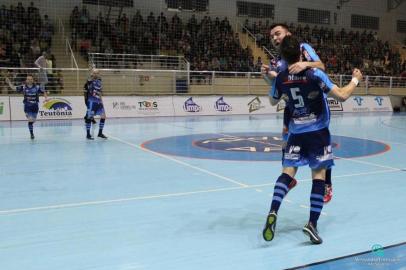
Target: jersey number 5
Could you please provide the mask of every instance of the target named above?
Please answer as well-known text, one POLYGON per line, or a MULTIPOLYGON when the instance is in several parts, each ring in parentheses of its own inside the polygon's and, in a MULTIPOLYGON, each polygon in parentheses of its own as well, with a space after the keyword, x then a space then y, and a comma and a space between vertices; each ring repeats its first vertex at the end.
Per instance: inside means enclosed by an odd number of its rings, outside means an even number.
POLYGON ((301 91, 300 90, 299 88, 290 88, 291 93, 292 97, 295 102, 294 107, 295 105, 295 109, 296 108, 304 107, 304 101, 302 96, 297 94, 297 93, 301 91))

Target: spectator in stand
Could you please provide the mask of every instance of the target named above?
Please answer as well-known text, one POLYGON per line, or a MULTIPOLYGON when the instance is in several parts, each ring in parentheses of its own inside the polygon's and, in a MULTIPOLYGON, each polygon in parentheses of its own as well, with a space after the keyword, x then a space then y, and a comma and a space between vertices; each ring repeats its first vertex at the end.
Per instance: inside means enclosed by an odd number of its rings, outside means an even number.
POLYGON ((45 88, 48 83, 48 73, 46 69, 48 68, 48 61, 47 63, 48 57, 48 53, 44 51, 40 57, 38 57, 34 63, 36 67, 37 67, 41 70, 39 70, 38 78, 38 82, 41 86, 41 87, 45 89, 45 88))

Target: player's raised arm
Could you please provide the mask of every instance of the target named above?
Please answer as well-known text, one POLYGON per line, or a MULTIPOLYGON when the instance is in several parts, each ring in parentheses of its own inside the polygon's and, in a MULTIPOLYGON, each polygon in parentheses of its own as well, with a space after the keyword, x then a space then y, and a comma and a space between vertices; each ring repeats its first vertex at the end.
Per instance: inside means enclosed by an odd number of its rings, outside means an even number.
POLYGON ((322 70, 325 71, 325 66, 318 55, 317 54, 313 47, 311 46, 307 43, 301 43, 302 58, 300 62, 295 63, 289 66, 289 72, 293 74, 296 74, 308 68, 317 68, 322 70))
POLYGON ((322 70, 325 70, 325 66, 321 61, 317 61, 313 62, 304 61, 302 62, 298 62, 290 66, 289 67, 289 72, 293 74, 296 74, 306 69, 307 68, 318 68, 322 70))
POLYGON ((353 70, 352 79, 346 86, 342 87, 341 88, 336 85, 334 85, 334 86, 329 93, 329 95, 342 102, 348 99, 354 91, 363 77, 363 76, 360 70, 356 68, 356 69, 353 70))
POLYGON ((263 64, 261 67, 261 73, 265 81, 270 85, 272 85, 272 80, 277 76, 277 72, 273 70, 270 70, 270 66, 268 65, 263 64))
POLYGON ((17 91, 17 87, 11 83, 10 79, 8 78, 9 77, 5 78, 5 81, 12 90, 17 91))
POLYGON ((272 85, 271 89, 269 93, 269 100, 271 105, 273 106, 277 105, 280 100, 281 96, 281 94, 279 90, 278 89, 277 85, 276 78, 272 81, 272 85))

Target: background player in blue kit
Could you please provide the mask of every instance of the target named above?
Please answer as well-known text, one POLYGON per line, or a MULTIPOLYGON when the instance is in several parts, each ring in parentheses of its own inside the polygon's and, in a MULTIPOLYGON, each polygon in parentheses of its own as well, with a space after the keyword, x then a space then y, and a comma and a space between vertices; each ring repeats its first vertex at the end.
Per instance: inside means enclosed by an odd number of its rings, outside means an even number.
POLYGON ((87 134, 86 138, 90 140, 94 140, 90 133, 91 126, 92 122, 92 118, 96 115, 100 115, 101 119, 100 118, 98 137, 105 139, 108 137, 103 134, 103 130, 105 122, 106 117, 102 99, 102 83, 98 69, 93 69, 91 72, 91 80, 87 82, 88 88, 87 110, 85 122, 87 134))
POLYGON ((34 83, 34 79, 32 75, 27 75, 26 80, 24 84, 19 86, 14 86, 7 77, 6 81, 11 89, 18 92, 23 94, 24 96, 23 102, 24 106, 24 111, 26 115, 28 122, 28 126, 30 133, 31 140, 35 138, 33 130, 33 125, 36 120, 39 109, 39 94, 43 94, 46 101, 48 97, 45 90, 41 86, 34 83))
MULTIPOLYGON (((85 121, 87 117, 88 103, 88 98, 90 93, 89 89, 89 85, 92 80, 90 79, 92 78, 88 78, 85 83, 83 87, 84 95, 84 100, 87 110, 86 108, 86 113, 84 117, 85 121)), ((97 123, 93 116, 92 118, 91 116, 91 121, 94 125, 95 124, 97 123)))
MULTIPOLYGON (((325 71, 325 67, 314 49, 307 43, 302 42, 300 45, 301 57, 300 61, 289 66, 289 73, 296 74, 307 68, 318 68, 325 71)), ((287 64, 279 55, 278 59, 273 59, 269 66, 263 64, 262 71, 265 79, 269 84, 272 79, 276 77, 279 72, 288 68, 287 64)), ((273 45, 278 48, 285 37, 292 35, 286 24, 277 23, 272 25, 270 35, 273 45)), ((324 202, 327 203, 332 199, 333 193, 331 178, 331 169, 327 169, 326 174, 324 202)), ((284 142, 286 142, 288 135, 288 127, 290 111, 288 107, 285 107, 284 112, 282 135, 284 142)), ((289 188, 291 189, 297 184, 296 179, 289 188)))
MULTIPOLYGON (((315 244, 321 244, 322 240, 317 231, 317 222, 323 207, 323 201, 326 170, 334 165, 329 127, 330 117, 326 95, 328 94, 341 101, 348 99, 362 78, 362 74, 357 68, 353 72, 353 78, 350 83, 341 88, 333 84, 327 75, 319 69, 311 68, 296 74, 289 73, 289 69, 282 70, 273 81, 270 99, 272 105, 277 105, 282 95, 287 95, 287 104, 290 114, 289 127, 289 135, 282 163, 282 173, 276 181, 271 207, 263 232, 263 236, 266 241, 271 241, 274 237, 278 210, 284 197, 287 193, 299 166, 309 165, 312 172, 312 188, 310 198, 311 205, 309 222, 303 228, 303 232, 310 237, 311 242, 315 244)), ((291 36, 287 36, 283 40, 280 48, 281 56, 289 66, 299 61, 301 52, 298 40, 291 36)))

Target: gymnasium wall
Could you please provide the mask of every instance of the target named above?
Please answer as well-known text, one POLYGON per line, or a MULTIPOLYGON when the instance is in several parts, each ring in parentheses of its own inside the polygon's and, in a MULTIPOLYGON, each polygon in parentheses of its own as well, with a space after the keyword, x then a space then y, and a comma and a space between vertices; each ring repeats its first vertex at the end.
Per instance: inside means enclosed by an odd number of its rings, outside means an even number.
MULTIPOLYGON (((243 0, 248 2, 263 3, 275 5, 275 22, 297 22, 297 7, 320 10, 327 10, 331 12, 331 23, 328 27, 339 29, 344 28, 350 28, 351 18, 351 14, 380 17, 380 30, 377 32, 381 39, 393 42, 402 42, 406 36, 396 32, 396 20, 406 20, 406 0, 395 9, 387 13, 387 1, 377 0, 352 0, 343 4, 338 8, 339 1, 321 0, 314 1, 292 0, 243 0), (334 22, 334 14, 336 14, 337 20, 334 22)), ((75 6, 82 7, 82 1, 78 0, 66 1, 43 0, 39 1, 31 0, 4 0, 1 2, 7 5, 12 4, 16 6, 18 2, 22 2, 25 7, 29 6, 30 2, 34 2, 35 6, 39 7, 42 13, 47 13, 51 18, 55 19, 59 17, 68 22, 70 13, 75 6)), ((222 17, 227 16, 230 21, 245 21, 246 17, 236 17, 237 11, 236 4, 237 0, 209 0, 209 13, 196 13, 197 18, 206 15, 222 17)), ((162 11, 166 16, 171 16, 175 13, 166 10, 165 0, 134 0, 134 8, 125 8, 124 11, 127 15, 133 16, 138 8, 144 14, 152 11, 156 17, 162 11)), ((109 8, 102 6, 89 6, 89 10, 92 16, 96 17, 99 12, 106 14, 109 8)), ((180 18, 189 18, 192 13, 186 11, 177 14, 180 18)))

